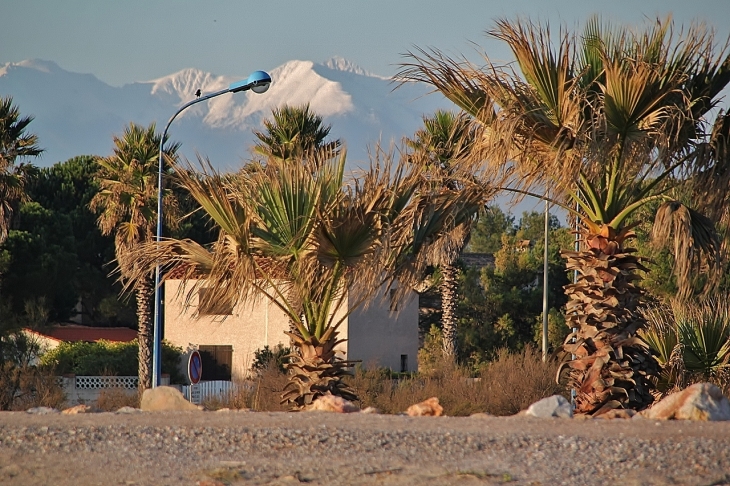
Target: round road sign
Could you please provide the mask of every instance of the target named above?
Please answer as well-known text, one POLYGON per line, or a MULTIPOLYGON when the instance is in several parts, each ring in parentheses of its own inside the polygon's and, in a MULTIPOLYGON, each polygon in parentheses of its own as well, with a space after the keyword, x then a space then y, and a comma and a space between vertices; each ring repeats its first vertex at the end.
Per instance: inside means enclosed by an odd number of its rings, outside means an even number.
POLYGON ((196 350, 191 353, 189 358, 188 365, 188 374, 191 384, 197 384, 200 380, 202 376, 202 361, 200 353, 196 350))

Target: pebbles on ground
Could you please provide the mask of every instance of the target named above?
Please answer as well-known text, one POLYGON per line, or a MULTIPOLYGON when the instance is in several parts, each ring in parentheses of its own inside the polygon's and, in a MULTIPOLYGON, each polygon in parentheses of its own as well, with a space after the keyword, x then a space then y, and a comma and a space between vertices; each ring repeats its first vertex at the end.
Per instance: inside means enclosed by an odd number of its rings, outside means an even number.
POLYGON ((730 484, 730 423, 690 423, 637 420, 586 421, 519 417, 440 418, 318 413, 235 413, 183 412, 127 414, 33 415, 0 412, 0 484, 49 484, 81 486, 87 484, 225 484, 283 484, 303 482, 314 484, 510 484, 730 484))

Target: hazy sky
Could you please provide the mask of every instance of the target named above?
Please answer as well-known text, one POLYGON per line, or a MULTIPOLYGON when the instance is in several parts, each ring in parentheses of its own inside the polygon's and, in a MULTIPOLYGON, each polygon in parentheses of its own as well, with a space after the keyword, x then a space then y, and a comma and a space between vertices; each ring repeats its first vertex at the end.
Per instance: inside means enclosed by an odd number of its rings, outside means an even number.
POLYGON ((93 74, 105 82, 117 86, 136 81, 147 81, 190 67, 220 75, 245 76, 257 69, 270 70, 292 59, 322 62, 333 56, 341 56, 376 74, 389 76, 395 73, 403 53, 414 47, 435 47, 454 55, 474 53, 471 41, 486 49, 493 59, 504 60, 510 57, 500 44, 485 37, 483 32, 491 27, 495 18, 525 16, 571 27, 579 26, 591 14, 598 13, 608 20, 634 23, 672 13, 677 24, 687 24, 693 20, 706 21, 716 28, 719 40, 724 42, 730 30, 730 0, 619 0, 597 1, 559 0, 551 1, 529 0, 372 0, 366 1, 344 0, 255 1, 247 0, 0 0, 0 64, 34 58, 54 61, 68 71, 93 74))

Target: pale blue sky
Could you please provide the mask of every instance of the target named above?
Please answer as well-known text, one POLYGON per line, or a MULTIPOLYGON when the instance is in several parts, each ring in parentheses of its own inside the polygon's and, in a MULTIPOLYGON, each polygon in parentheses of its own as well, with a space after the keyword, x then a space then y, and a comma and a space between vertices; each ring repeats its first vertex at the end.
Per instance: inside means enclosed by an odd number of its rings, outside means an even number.
POLYGON ((374 73, 389 76, 395 73, 402 54, 414 46, 435 47, 454 55, 474 53, 471 41, 483 47, 496 60, 507 60, 509 56, 499 43, 487 39, 483 34, 498 16, 512 18, 519 15, 575 27, 595 12, 612 21, 640 23, 645 19, 672 13, 677 24, 687 24, 693 20, 706 21, 717 29, 718 39, 723 42, 730 31, 730 0, 610 0, 606 1, 546 0, 376 0, 364 1, 342 0, 270 1, 232 0, 0 0, 0 64, 35 58, 54 61, 68 71, 93 74, 105 82, 116 86, 136 81, 147 81, 191 66, 219 75, 245 76, 257 69, 270 70, 292 59, 321 62, 335 55, 343 57, 374 73))

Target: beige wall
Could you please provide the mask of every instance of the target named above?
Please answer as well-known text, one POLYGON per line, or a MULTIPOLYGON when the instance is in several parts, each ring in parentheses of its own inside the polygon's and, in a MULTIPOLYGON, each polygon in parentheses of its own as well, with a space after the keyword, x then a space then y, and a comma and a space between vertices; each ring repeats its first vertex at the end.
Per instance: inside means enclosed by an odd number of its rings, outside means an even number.
POLYGON ((390 300, 380 295, 368 306, 358 308, 348 317, 348 352, 347 359, 354 360, 362 360, 364 367, 375 366, 387 367, 395 371, 401 371, 401 355, 407 355, 407 371, 417 371, 418 333, 418 300, 416 292, 411 292, 408 296, 397 304, 397 311, 390 311, 390 300))
MULTIPOLYGON (((232 316, 202 316, 197 319, 193 317, 197 303, 197 295, 192 296, 190 309, 184 310, 184 294, 178 293, 181 283, 178 279, 165 282, 165 339, 174 345, 182 347, 188 353, 200 345, 233 345, 233 380, 244 379, 253 361, 253 352, 267 345, 273 348, 279 343, 289 346, 289 338, 284 333, 288 328, 288 319, 278 307, 264 300, 252 307, 244 308, 240 304, 235 307, 232 316)), ((418 296, 414 291, 409 298, 399 303, 399 312, 391 312, 388 300, 375 299, 371 305, 354 311, 339 327, 339 338, 348 340, 338 347, 344 352, 340 357, 350 360, 361 360, 364 366, 378 366, 389 367, 395 371, 401 371, 401 355, 408 355, 408 371, 417 371, 418 333, 418 296)), ((186 357, 183 365, 188 366, 186 357)))
MULTIPOLYGON (((190 310, 184 311, 184 296, 177 295, 182 281, 170 280, 165 283, 165 339, 176 346, 181 346, 188 353, 200 345, 232 345, 233 349, 232 375, 234 380, 244 378, 252 363, 255 351, 267 345, 272 348, 280 343, 288 345, 289 339, 284 333, 288 328, 288 320, 281 310, 272 304, 264 301, 252 308, 245 309, 240 305, 236 305, 231 316, 202 316, 197 319, 193 317, 197 304, 197 294, 192 297, 190 310)), ((187 366, 187 358, 183 357, 184 365, 187 366)), ((183 372, 187 377, 187 368, 183 372)))

